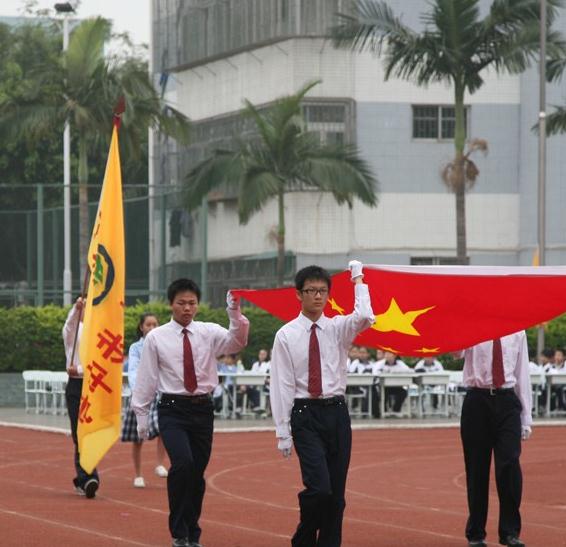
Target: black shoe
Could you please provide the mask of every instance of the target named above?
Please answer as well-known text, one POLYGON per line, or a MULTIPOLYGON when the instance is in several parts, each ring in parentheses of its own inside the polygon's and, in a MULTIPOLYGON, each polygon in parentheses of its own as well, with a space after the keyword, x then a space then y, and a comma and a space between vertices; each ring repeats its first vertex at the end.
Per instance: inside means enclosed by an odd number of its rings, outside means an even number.
POLYGON ((487 543, 483 540, 476 540, 472 541, 469 541, 468 545, 470 546, 468 547, 487 547, 487 543))
POLYGON ((173 538, 172 545, 172 547, 189 547, 190 543, 189 544, 188 538, 173 538))
POLYGON ((99 485, 99 481, 94 478, 90 478, 92 479, 87 480, 83 487, 83 489, 87 498, 90 499, 94 498, 98 489, 99 485))
POLYGON ((499 540, 499 544, 507 546, 512 547, 525 547, 525 543, 517 537, 515 536, 507 536, 507 538, 499 540))

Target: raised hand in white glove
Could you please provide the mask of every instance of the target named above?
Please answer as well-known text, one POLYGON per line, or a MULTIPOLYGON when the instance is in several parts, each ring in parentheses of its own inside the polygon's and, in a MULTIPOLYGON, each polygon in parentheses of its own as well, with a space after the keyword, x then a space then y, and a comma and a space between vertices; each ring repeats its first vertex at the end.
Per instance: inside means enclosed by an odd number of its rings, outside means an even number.
POLYGON ((229 292, 228 290, 226 300, 228 309, 238 309, 240 306, 240 298, 238 295, 234 295, 230 290, 229 292))
POLYGON ((356 260, 353 260, 349 262, 348 267, 351 273, 351 279, 353 282, 356 278, 360 277, 363 278, 363 265, 360 261, 356 260))
POLYGON ((140 441, 147 440, 149 436, 149 432, 147 427, 142 426, 138 425, 137 428, 137 434, 140 441))
POLYGON ((528 440, 531 436, 532 434, 532 430, 530 426, 522 426, 521 431, 521 437, 523 441, 524 441, 528 440))
POLYGON ((285 437, 287 438, 282 438, 278 439, 278 449, 281 453, 284 458, 288 458, 291 456, 292 450, 292 438, 290 437, 285 437))

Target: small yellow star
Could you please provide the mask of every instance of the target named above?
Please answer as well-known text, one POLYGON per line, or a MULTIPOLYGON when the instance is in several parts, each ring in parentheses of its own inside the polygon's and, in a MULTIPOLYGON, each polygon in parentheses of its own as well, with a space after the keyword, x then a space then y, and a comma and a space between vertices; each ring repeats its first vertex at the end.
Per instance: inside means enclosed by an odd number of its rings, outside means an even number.
POLYGON ((384 351, 390 352, 395 354, 399 354, 401 353, 397 350, 393 348, 385 346, 377 346, 384 351))
POLYGON ((375 316, 375 321, 371 328, 381 332, 397 332, 413 336, 420 336, 420 334, 413 325, 416 318, 434 308, 435 306, 428 307, 423 309, 404 312, 400 309, 394 298, 392 298, 388 310, 384 313, 375 316))
POLYGON ((416 350, 415 351, 415 352, 422 353, 438 353, 440 349, 441 348, 431 348, 423 347, 423 348, 416 350))
POLYGON ((344 313, 345 309, 339 306, 333 297, 329 301, 332 310, 336 311, 338 314, 343 315, 344 315, 344 313))

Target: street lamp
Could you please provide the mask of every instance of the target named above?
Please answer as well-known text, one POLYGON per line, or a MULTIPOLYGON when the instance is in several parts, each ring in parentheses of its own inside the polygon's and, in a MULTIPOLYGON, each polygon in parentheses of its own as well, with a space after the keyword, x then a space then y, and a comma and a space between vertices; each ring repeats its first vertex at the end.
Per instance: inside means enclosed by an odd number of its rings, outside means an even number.
MULTIPOLYGON (((68 118, 65 122, 63 141, 64 153, 64 192, 63 197, 64 219, 64 260, 63 283, 63 305, 70 305, 72 300, 72 281, 71 258, 71 192, 70 185, 71 181, 70 168, 70 126, 68 118)), ((63 51, 67 51, 69 39, 69 15, 75 12, 74 8, 70 2, 64 2, 60 3, 56 3, 54 7, 57 13, 63 15, 63 51)))

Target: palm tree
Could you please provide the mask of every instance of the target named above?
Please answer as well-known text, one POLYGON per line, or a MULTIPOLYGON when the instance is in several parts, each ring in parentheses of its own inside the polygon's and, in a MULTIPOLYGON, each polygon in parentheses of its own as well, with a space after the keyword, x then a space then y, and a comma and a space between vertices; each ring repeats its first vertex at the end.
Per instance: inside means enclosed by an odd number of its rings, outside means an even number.
POLYGON ((189 210, 195 209, 212 189, 225 185, 237 186, 239 219, 243 225, 273 197, 278 201, 277 258, 277 280, 279 285, 283 285, 285 249, 285 193, 293 190, 310 188, 331 193, 339 204, 347 203, 351 208, 354 196, 372 207, 377 204, 376 188, 377 182, 365 161, 360 158, 355 147, 351 145, 332 146, 321 144, 317 138, 308 132, 301 113, 301 102, 310 89, 319 82, 314 82, 306 85, 294 95, 280 98, 265 112, 261 112, 247 100, 244 114, 252 118, 258 136, 245 141, 237 141, 234 150, 216 150, 212 155, 195 166, 187 176, 186 204, 189 210))
MULTIPOLYGON (((422 15, 424 30, 417 32, 406 26, 393 12, 386 2, 375 0, 355 0, 352 14, 338 14, 339 22, 330 31, 335 46, 360 51, 367 50, 384 54, 385 78, 396 77, 413 81, 420 87, 435 83, 446 83, 452 86, 454 93, 455 123, 453 171, 451 181, 456 200, 457 259, 459 263, 467 264, 465 205, 466 186, 464 149, 466 139, 465 116, 465 93, 474 94, 484 83, 485 69, 492 68, 498 72, 522 73, 534 59, 539 46, 539 0, 495 0, 484 18, 480 17, 479 0, 430 0, 430 10, 422 15)), ((563 56, 566 48, 558 33, 548 31, 548 57, 554 58, 563 56)), ((548 0, 547 20, 549 29, 555 19, 561 0, 548 0)))
POLYGON ((135 59, 108 59, 105 55, 104 48, 111 35, 111 23, 103 18, 85 19, 72 33, 67 51, 62 54, 56 65, 38 69, 30 76, 29 91, 15 102, 7 100, 0 103, 1 126, 3 131, 9 130, 38 139, 62 128, 67 118, 78 143, 79 232, 81 267, 81 278, 83 280, 90 235, 90 225, 88 217, 88 184, 89 154, 103 142, 108 142, 111 133, 112 109, 121 96, 125 98, 126 111, 122 119, 121 140, 122 147, 130 154, 139 153, 139 144, 151 125, 185 143, 188 133, 188 119, 183 115, 163 102, 154 89, 144 64, 135 59))

